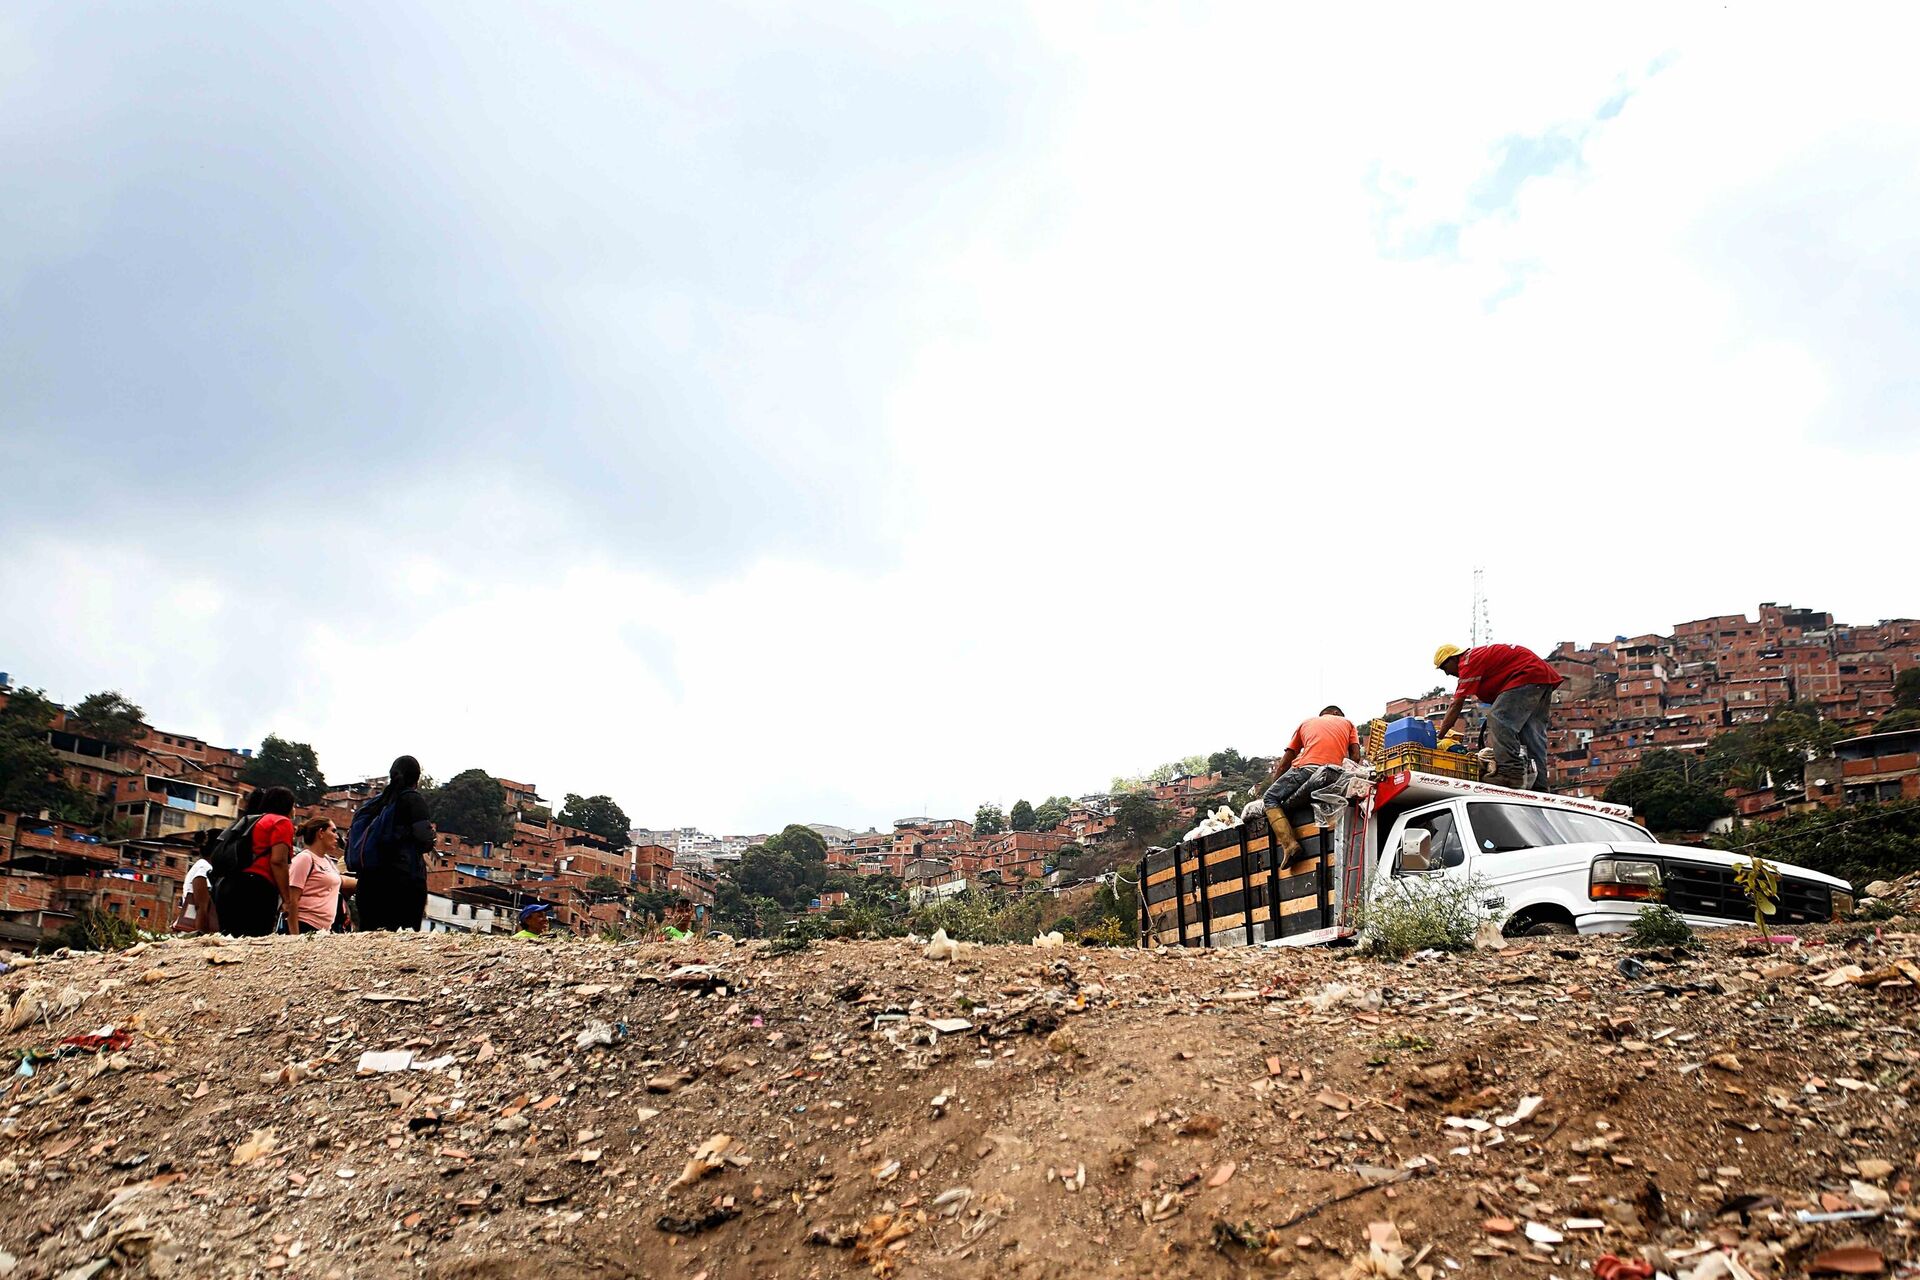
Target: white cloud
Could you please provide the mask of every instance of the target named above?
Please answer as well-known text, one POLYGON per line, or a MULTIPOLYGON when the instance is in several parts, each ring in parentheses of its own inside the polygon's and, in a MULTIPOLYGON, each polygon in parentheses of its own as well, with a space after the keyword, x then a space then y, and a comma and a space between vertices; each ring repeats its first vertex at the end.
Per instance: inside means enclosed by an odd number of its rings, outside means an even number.
MULTIPOLYGON (((517 511, 499 476, 459 504, 479 546, 540 545, 491 571, 432 539, 389 564, 366 538, 342 541, 339 572, 238 661, 271 671, 278 696, 237 701, 195 627, 231 625, 246 596, 152 557, 38 544, 6 571, 10 590, 61 602, 17 674, 68 697, 117 683, 180 728, 240 741, 272 729, 314 741, 330 771, 374 771, 405 750, 442 775, 476 763, 558 793, 610 791, 638 820, 760 831, 794 819, 863 823, 1087 788, 1189 751, 1275 749, 1298 717, 1333 699, 1357 714, 1437 682, 1424 656, 1466 630, 1471 567, 1486 565, 1499 637, 1533 644, 1634 632, 1778 598, 1865 618, 1914 610, 1884 559, 1843 549, 1904 545, 1891 486, 1911 460, 1920 395, 1888 355, 1917 325, 1911 228, 1920 192, 1920 114, 1889 30, 1829 21, 1810 33, 1799 11, 1646 9, 1596 27, 1531 5, 1468 27, 1454 10, 1083 11, 1038 5, 1052 111, 970 191, 979 215, 883 289, 843 277, 817 278, 823 329, 695 300, 644 317, 659 359, 690 365, 795 482, 827 490, 849 525, 897 531, 882 563, 844 563, 775 547, 725 578, 690 581, 577 541, 544 546, 543 513, 517 511), (879 423, 888 464, 834 491, 835 415, 851 404, 879 423), (789 338, 796 357, 757 368, 715 359, 699 335, 726 315, 764 351, 789 338), (1520 140, 1567 139, 1553 160, 1488 207, 1487 184, 1520 140), (842 386, 796 372, 850 348, 900 350, 904 360, 850 359, 842 386), (384 625, 351 607, 368 578, 413 600, 384 625), (842 296, 901 299, 898 313, 850 314, 842 296), (1863 441, 1897 461, 1863 462, 1863 441)), ((566 350, 617 353, 628 301, 610 286, 574 290, 563 307, 566 350)), ((767 494, 738 493, 738 510, 688 512, 690 529, 748 517, 767 494)), ((824 236, 885 236, 885 226, 855 219, 824 236)), ((704 465, 689 438, 662 465, 704 465)))

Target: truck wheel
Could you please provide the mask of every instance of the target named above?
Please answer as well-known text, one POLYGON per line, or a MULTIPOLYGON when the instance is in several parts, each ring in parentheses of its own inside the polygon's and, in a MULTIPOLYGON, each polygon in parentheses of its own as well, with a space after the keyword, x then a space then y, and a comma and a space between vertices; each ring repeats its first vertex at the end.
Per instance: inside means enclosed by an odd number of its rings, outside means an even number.
POLYGON ((1524 931, 1523 936, 1541 937, 1556 936, 1572 936, 1578 934, 1575 925, 1562 922, 1549 921, 1533 925, 1524 931))

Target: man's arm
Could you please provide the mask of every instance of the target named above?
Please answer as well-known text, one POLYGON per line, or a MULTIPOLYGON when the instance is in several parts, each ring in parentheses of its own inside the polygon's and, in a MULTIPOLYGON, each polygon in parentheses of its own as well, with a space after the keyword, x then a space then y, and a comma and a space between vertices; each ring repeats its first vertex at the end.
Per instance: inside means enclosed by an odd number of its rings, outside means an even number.
POLYGON ((1291 767, 1298 754, 1298 749, 1289 746, 1282 754, 1276 762, 1273 772, 1269 779, 1269 783, 1277 779, 1291 767))
POLYGON ((1460 717, 1467 696, 1464 690, 1457 692, 1452 703, 1436 734, 1436 738, 1445 737, 1460 717))
POLYGON ((278 891, 287 922, 289 935, 297 934, 299 930, 298 908, 300 895, 298 889, 290 885, 290 868, 291 846, 284 843, 273 845, 270 854, 270 868, 271 878, 278 891))

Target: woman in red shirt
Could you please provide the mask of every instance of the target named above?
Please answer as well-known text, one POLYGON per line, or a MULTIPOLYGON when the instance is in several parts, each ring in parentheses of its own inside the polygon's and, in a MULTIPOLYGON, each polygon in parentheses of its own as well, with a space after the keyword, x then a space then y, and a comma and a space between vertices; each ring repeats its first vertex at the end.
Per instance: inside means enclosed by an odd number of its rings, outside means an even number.
POLYGON ((288 916, 289 932, 298 932, 298 893, 289 883, 289 870, 295 834, 291 817, 296 801, 291 789, 271 786, 260 793, 259 814, 251 829, 252 864, 225 878, 219 886, 218 917, 222 931, 238 936, 266 936, 273 932, 282 910, 288 916))

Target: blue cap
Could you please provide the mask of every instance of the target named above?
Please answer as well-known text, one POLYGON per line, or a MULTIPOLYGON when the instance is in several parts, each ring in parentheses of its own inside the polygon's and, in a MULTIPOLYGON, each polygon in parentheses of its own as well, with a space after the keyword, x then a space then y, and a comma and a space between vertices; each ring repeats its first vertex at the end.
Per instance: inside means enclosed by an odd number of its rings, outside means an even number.
POLYGON ((519 914, 519 921, 524 924, 533 914, 550 911, 550 905, 543 903, 532 903, 522 908, 519 914))

